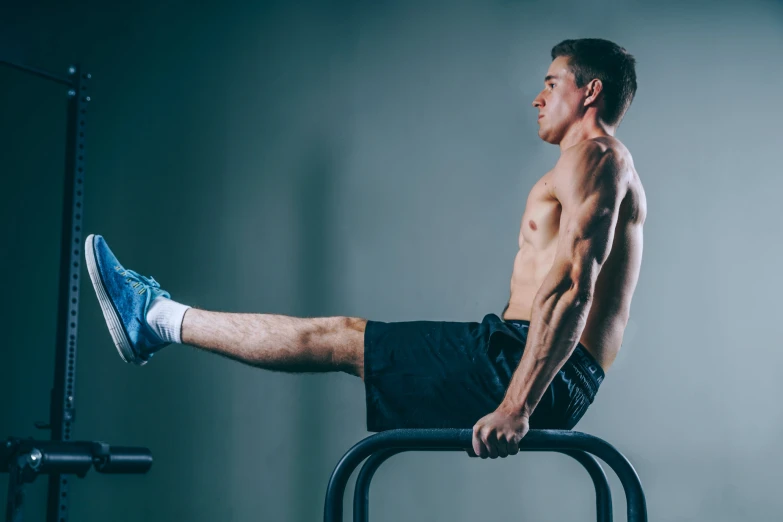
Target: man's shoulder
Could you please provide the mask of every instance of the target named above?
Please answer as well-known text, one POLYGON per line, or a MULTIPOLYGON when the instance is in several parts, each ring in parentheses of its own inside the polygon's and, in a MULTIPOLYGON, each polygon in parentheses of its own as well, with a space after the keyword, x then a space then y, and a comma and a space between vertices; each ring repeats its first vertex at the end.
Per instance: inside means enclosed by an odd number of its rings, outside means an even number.
POLYGON ((597 161, 611 162, 615 166, 625 166, 632 163, 632 158, 630 152, 624 144, 616 138, 611 136, 603 136, 584 140, 565 150, 560 158, 564 164, 569 165, 573 168, 581 163, 593 163, 597 161))
POLYGON ((562 170, 570 183, 594 188, 616 193, 623 200, 627 199, 627 208, 633 210, 627 214, 633 222, 643 224, 646 218, 647 210, 646 195, 640 178, 633 163, 633 159, 627 147, 619 140, 611 136, 605 136, 584 141, 567 150, 573 152, 571 166, 562 170))
POLYGON ((554 170, 559 185, 575 183, 580 184, 590 181, 599 181, 623 185, 629 183, 629 177, 633 170, 630 154, 625 146, 615 138, 607 136, 584 140, 564 151, 554 170))

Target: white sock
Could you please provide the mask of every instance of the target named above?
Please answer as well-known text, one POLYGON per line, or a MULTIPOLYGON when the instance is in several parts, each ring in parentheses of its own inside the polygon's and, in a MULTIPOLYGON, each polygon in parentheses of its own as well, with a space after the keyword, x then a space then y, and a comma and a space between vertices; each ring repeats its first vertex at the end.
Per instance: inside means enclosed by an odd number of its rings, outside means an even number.
POLYGON ((181 343, 181 333, 182 325, 185 313, 191 307, 160 296, 151 303, 146 316, 147 323, 156 334, 164 341, 168 343, 181 343))

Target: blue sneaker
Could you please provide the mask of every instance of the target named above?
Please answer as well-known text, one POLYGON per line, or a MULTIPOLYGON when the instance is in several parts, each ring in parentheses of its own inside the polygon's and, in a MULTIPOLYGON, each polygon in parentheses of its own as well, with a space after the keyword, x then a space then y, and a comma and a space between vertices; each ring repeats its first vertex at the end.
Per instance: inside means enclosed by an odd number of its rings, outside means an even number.
POLYGON ((88 271, 111 336, 122 359, 126 362, 142 365, 146 363, 154 353, 169 344, 162 341, 146 322, 147 311, 154 299, 160 296, 170 298, 169 293, 160 289, 160 285, 152 278, 144 277, 133 271, 124 269, 110 249, 102 236, 90 234, 85 240, 85 254, 88 271))

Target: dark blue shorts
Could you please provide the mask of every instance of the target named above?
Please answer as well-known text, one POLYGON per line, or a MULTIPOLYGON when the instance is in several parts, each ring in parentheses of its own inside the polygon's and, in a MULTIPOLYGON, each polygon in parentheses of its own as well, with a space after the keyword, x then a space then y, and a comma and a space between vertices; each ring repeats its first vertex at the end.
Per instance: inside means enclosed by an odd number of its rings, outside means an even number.
MULTIPOLYGON (((489 314, 480 322, 446 322, 424 321, 387 323, 368 321, 365 334, 364 372, 367 412, 367 429, 374 432, 405 428, 472 428, 476 421, 495 410, 502 400, 525 348, 529 322, 517 320, 502 321, 496 314, 489 314)), ((530 419, 531 429, 573 429, 593 401, 605 374, 598 363, 582 345, 578 344, 572 355, 554 378, 530 419)))

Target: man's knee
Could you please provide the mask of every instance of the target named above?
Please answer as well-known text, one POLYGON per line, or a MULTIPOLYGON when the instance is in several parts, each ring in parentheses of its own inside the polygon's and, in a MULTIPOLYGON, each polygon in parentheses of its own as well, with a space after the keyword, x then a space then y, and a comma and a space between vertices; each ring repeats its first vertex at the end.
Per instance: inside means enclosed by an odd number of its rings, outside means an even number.
POLYGON ((339 327, 345 340, 343 344, 336 346, 336 356, 341 362, 346 372, 364 379, 364 336, 367 324, 367 320, 353 317, 341 317, 339 320, 339 327))
POLYGON ((308 328, 304 328, 300 335, 299 344, 301 350, 314 360, 320 360, 322 365, 354 375, 363 377, 364 363, 364 334, 367 322, 365 319, 350 317, 327 317, 308 319, 308 328))

